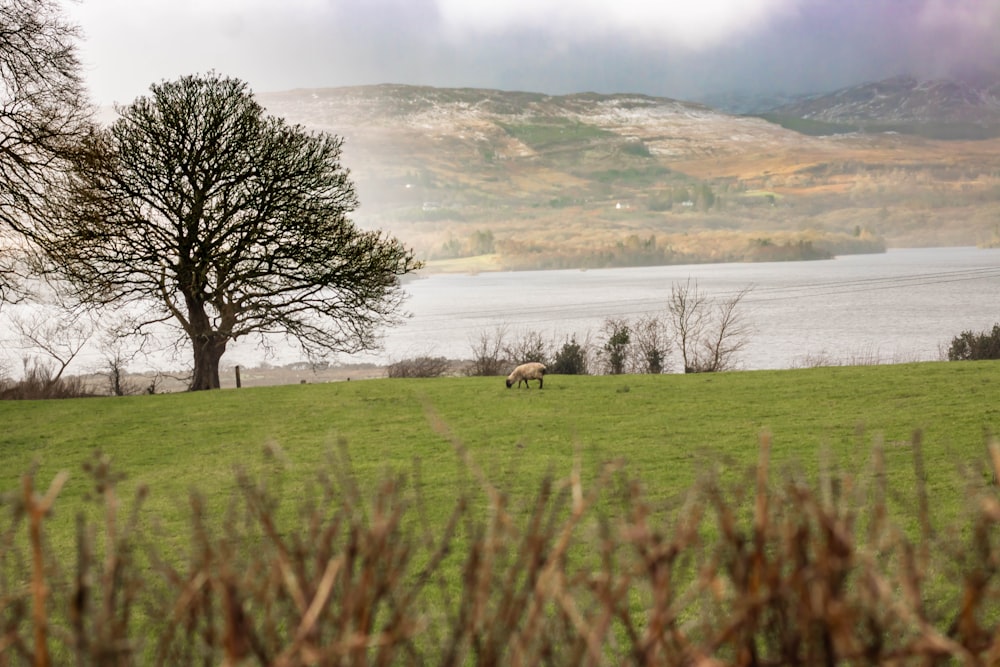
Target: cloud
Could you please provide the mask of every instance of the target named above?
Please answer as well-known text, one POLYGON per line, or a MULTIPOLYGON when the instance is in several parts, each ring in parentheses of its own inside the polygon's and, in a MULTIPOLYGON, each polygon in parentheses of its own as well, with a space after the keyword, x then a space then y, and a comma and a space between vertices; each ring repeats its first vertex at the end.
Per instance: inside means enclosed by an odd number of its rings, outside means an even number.
POLYGON ((980 0, 926 0, 918 12, 918 22, 923 28, 933 31, 943 30, 960 32, 966 34, 979 34, 997 36, 1000 28, 1000 3, 980 0))
POLYGON ((922 69, 934 76, 948 76, 958 73, 996 70, 1000 65, 1000 3, 990 0, 925 0, 915 18, 915 31, 921 39, 919 47, 915 49, 914 56, 922 69))
POLYGON ((710 48, 736 36, 752 33, 795 11, 804 0, 698 0, 678 3, 643 0, 506 0, 499 2, 476 0, 437 0, 437 6, 443 22, 451 35, 502 33, 520 30, 543 30, 558 35, 560 39, 572 42, 583 42, 594 38, 638 40, 650 45, 671 46, 694 50, 710 48))
POLYGON ((86 37, 81 46, 87 80, 97 103, 128 102, 147 91, 151 82, 211 70, 244 79, 257 91, 383 83, 501 88, 560 94, 575 92, 635 92, 690 99, 712 92, 819 92, 905 73, 923 77, 946 76, 959 71, 1000 69, 1000 2, 993 0, 472 0, 89 0, 66 3, 65 10, 82 25, 86 37))

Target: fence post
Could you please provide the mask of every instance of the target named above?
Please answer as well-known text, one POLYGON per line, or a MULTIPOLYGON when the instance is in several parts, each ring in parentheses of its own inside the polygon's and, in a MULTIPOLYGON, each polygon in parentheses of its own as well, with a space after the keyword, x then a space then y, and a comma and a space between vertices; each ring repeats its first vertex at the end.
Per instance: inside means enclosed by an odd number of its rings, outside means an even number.
POLYGON ((236 388, 241 388, 241 383, 240 366, 236 364, 235 368, 235 372, 236 388))

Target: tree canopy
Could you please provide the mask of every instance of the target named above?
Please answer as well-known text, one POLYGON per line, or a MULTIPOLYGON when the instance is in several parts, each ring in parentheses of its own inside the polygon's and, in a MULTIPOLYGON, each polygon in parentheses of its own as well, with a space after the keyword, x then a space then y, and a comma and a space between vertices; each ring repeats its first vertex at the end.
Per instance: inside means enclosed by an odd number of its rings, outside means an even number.
POLYGON ((89 126, 90 114, 79 73, 80 67, 75 48, 77 29, 63 18, 57 3, 51 0, 0 0, 0 245, 0 293, 5 295, 15 282, 12 273, 12 250, 23 245, 22 241, 9 238, 11 230, 31 236, 33 221, 45 199, 48 187, 66 166, 65 153, 89 126))
POLYGON ((229 343, 244 336, 282 334, 297 342, 310 358, 376 347, 379 328, 395 321, 403 297, 399 277, 419 267, 411 251, 382 232, 360 230, 347 217, 359 204, 347 169, 340 165, 342 138, 326 133, 313 133, 265 113, 243 81, 210 73, 152 85, 149 94, 118 110, 119 117, 110 127, 90 134, 78 154, 67 192, 47 222, 44 246, 57 272, 68 280, 80 301, 94 306, 132 304, 148 308, 148 315, 135 323, 135 332, 147 331, 156 322, 174 323, 193 350, 192 390, 219 388, 219 362, 229 343))

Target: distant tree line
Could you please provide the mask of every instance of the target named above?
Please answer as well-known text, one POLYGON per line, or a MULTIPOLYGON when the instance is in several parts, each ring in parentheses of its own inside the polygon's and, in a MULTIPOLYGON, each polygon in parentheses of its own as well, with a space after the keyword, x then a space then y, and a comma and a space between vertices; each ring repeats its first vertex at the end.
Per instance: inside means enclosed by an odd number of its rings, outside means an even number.
MULTIPOLYGON (((504 376, 512 366, 529 361, 546 363, 550 373, 567 375, 608 374, 655 374, 671 372, 699 373, 728 371, 738 367, 739 354, 749 342, 752 328, 741 308, 742 301, 750 291, 749 287, 726 299, 715 300, 698 290, 697 283, 674 283, 665 313, 640 316, 636 318, 610 317, 604 320, 598 333, 572 334, 553 342, 535 330, 512 332, 505 326, 481 332, 472 343, 472 358, 463 369, 467 376, 504 376)), ((990 330, 975 332, 968 330, 953 338, 946 354, 949 361, 1000 359, 1000 322, 990 330)), ((396 362, 389 367, 389 377, 437 377, 455 369, 445 358, 419 357, 396 362)), ((822 359, 815 365, 828 365, 830 361, 822 359)))
POLYGON ((824 259, 840 254, 880 253, 885 251, 884 240, 864 232, 846 234, 821 232, 777 233, 765 236, 740 231, 680 233, 631 233, 604 241, 577 245, 547 241, 541 238, 515 238, 498 236, 489 231, 477 230, 464 238, 451 237, 431 254, 433 259, 445 259, 497 252, 503 270, 547 270, 660 266, 717 262, 793 261, 824 259))
POLYGON ((538 331, 511 332, 504 325, 482 333, 472 343, 472 358, 465 370, 468 375, 477 376, 505 375, 512 366, 531 361, 545 363, 553 374, 658 374, 675 370, 688 373, 722 372, 737 369, 740 353, 750 341, 752 326, 742 308, 743 300, 750 291, 748 287, 727 298, 714 298, 699 290, 697 281, 672 284, 670 297, 662 314, 647 314, 632 319, 625 317, 607 317, 597 334, 569 335, 560 341, 550 342, 538 331))

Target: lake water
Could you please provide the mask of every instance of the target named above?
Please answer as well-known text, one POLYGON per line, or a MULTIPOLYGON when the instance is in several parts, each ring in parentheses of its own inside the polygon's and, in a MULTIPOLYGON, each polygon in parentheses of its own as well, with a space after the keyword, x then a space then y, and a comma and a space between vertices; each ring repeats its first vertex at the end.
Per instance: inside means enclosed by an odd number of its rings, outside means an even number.
MULTIPOLYGON (((423 355, 469 359, 479 338, 502 327, 511 338, 532 330, 560 345, 570 334, 597 343, 604 319, 664 315, 672 284, 690 279, 708 296, 725 300, 750 285, 753 289, 743 300, 741 310, 754 329, 738 361, 742 369, 788 368, 807 365, 820 358, 832 363, 879 361, 883 363, 940 359, 953 337, 964 330, 981 331, 1000 321, 1000 249, 941 248, 892 250, 885 254, 846 256, 826 261, 692 265, 619 269, 484 273, 473 275, 431 275, 408 282, 405 310, 412 314, 405 323, 386 332, 383 352, 337 358, 342 362, 387 362, 423 355)), ((300 359, 296 352, 277 342, 271 357, 247 342, 233 345, 223 359, 224 365, 255 366, 265 362, 280 366, 300 359)), ((175 359, 154 355, 139 365, 174 370, 190 364, 183 354, 175 359)), ((101 366, 93 353, 81 355, 73 370, 87 371, 101 366)), ((3 337, 7 355, 24 353, 11 347, 9 331, 3 337)), ((670 361, 676 371, 676 355, 670 361)))
POLYGON ((560 343, 571 333, 597 341, 605 318, 664 315, 673 282, 697 281, 699 292, 724 300, 751 285, 753 290, 742 300, 742 311, 755 330, 739 359, 742 369, 786 368, 805 365, 817 357, 839 362, 854 360, 907 361, 939 359, 953 337, 964 330, 981 331, 1000 321, 1000 250, 971 248, 897 249, 883 254, 844 256, 825 261, 687 265, 620 269, 485 273, 474 275, 434 275, 409 283, 406 308, 413 315, 404 325, 387 332, 384 353, 374 358, 384 361, 422 355, 469 358, 482 333, 504 327, 511 337, 532 330, 560 343))

